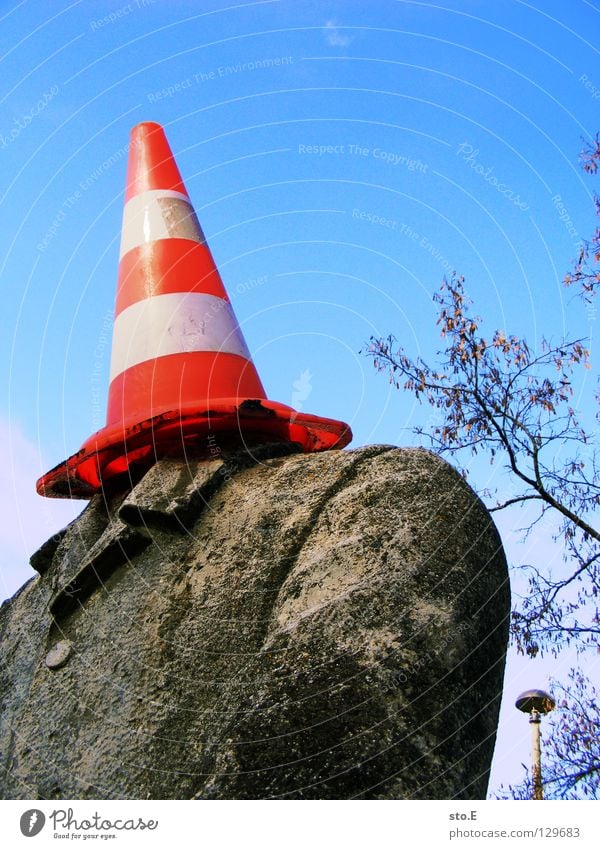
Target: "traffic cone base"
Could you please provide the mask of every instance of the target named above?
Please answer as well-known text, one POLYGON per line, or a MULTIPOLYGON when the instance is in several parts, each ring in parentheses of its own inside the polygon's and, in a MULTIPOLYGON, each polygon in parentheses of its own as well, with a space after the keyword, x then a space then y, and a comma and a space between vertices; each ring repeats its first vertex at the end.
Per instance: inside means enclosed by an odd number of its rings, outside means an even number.
POLYGON ((251 448, 269 443, 294 443, 304 453, 343 448, 352 440, 350 427, 338 421, 301 413, 286 405, 262 399, 240 401, 236 399, 222 399, 213 408, 200 412, 171 411, 124 429, 121 425, 105 428, 90 437, 76 454, 47 473, 38 481, 37 490, 40 495, 86 499, 103 490, 108 494, 112 491, 131 487, 136 481, 135 476, 141 474, 162 457, 176 455, 210 459, 234 446, 251 448))
POLYGON ((45 496, 87 498, 100 491, 122 487, 162 456, 192 452, 214 457, 213 437, 221 451, 233 444, 252 447, 267 442, 293 442, 306 452, 345 447, 351 440, 351 430, 345 423, 296 412, 291 407, 268 400, 161 126, 144 122, 133 129, 129 155, 115 312, 106 426, 87 440, 80 451, 39 479, 36 491, 45 496))

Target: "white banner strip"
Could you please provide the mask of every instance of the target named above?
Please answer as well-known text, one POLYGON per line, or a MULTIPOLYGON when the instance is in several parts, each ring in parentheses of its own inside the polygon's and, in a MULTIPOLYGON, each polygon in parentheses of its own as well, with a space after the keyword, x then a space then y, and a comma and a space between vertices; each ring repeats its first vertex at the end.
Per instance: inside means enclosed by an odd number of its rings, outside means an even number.
POLYGON ((204 244, 205 240, 195 212, 187 195, 169 190, 149 190, 130 199, 124 207, 120 253, 120 259, 133 248, 159 239, 182 238, 204 244))
POLYGON ((107 842, 119 849, 131 847, 172 847, 196 849, 230 847, 249 849, 305 849, 309 847, 339 849, 403 849, 411 846, 465 849, 496 847, 503 849, 531 849, 538 846, 551 849, 594 849, 598 846, 597 801, 395 801, 391 800, 297 801, 276 799, 271 801, 107 801, 25 800, 0 803, 0 830, 5 847, 40 847, 80 844, 102 846, 107 842))
POLYGON ((250 354, 230 304, 219 297, 202 293, 170 293, 141 300, 125 309, 115 320, 114 328, 110 380, 129 368, 145 361, 172 354, 201 351, 229 353, 250 359, 250 354))

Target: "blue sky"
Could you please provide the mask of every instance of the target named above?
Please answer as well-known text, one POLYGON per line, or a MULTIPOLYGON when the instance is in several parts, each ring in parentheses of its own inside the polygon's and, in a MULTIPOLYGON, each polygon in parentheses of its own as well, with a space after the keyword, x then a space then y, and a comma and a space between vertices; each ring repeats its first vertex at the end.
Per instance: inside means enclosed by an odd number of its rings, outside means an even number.
MULTIPOLYGON (((367 443, 415 444, 409 428, 427 421, 430 411, 392 389, 360 352, 369 336, 393 333, 409 351, 431 357, 438 345, 432 296, 450 269, 463 273, 486 327, 523 335, 534 348, 543 336, 590 336, 597 317, 561 285, 581 239, 593 230, 592 181, 580 171, 576 159, 583 142, 599 129, 598 11, 588 2, 453 0, 442 2, 318 2, 283 0, 256 2, 80 2, 1 3, 0 8, 0 183, 2 312, 0 427, 9 460, 3 469, 2 591, 8 597, 31 573, 26 561, 36 546, 74 516, 84 504, 43 500, 34 495, 35 478, 74 452, 104 421, 128 136, 131 126, 145 119, 163 123, 269 397, 291 404, 296 380, 309 371, 310 391, 302 409, 352 423, 355 447, 367 443)), ((515 694, 560 672, 561 662, 532 664, 512 657, 493 783, 520 777, 519 763, 527 758, 527 723, 511 714, 515 694)), ((512 563, 556 557, 551 545, 539 537, 520 548, 510 516, 499 521, 512 563)), ((473 483, 482 487, 501 480, 498 468, 476 465, 473 483)), ((592 372, 578 389, 584 408, 596 382, 592 372)))

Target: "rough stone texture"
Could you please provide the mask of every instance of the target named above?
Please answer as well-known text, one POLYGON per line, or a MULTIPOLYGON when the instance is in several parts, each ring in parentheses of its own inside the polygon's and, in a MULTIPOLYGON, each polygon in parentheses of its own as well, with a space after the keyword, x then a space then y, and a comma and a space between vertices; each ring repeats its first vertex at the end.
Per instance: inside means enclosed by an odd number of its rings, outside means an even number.
POLYGON ((41 573, 0 608, 1 793, 4 798, 286 798, 483 799, 495 738, 507 639, 509 600, 506 565, 499 537, 484 506, 450 466, 425 450, 374 446, 353 451, 303 455, 266 449, 253 458, 220 456, 204 464, 163 459, 131 492, 106 502, 96 496, 80 517, 31 559, 41 573), (63 657, 63 643, 71 648, 64 664, 49 669, 47 655, 63 657))

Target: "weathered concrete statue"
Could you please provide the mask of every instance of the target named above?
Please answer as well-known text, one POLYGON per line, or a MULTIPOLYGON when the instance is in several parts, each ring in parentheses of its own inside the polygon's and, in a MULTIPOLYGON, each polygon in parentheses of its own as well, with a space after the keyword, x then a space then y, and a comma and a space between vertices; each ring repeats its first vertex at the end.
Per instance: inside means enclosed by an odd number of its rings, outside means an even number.
POLYGON ((198 463, 163 459, 129 493, 106 504, 99 495, 59 539, 50 540, 32 560, 41 574, 1 608, 1 791, 4 798, 484 798, 494 744, 503 675, 509 604, 506 566, 498 535, 483 505, 450 466, 426 451, 374 446, 353 451, 279 456, 274 450, 198 463))

